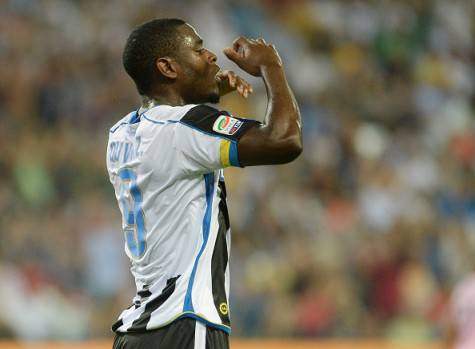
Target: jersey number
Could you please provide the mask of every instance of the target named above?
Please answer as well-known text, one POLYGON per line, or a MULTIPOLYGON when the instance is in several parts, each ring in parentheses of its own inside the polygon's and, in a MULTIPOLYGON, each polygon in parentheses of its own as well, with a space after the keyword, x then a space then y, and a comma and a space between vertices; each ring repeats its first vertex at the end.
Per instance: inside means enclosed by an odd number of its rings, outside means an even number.
POLYGON ((119 200, 125 228, 123 229, 128 250, 133 257, 140 258, 144 254, 146 247, 145 236, 146 236, 144 220, 144 216, 141 205, 142 205, 142 194, 139 189, 136 182, 136 175, 134 171, 130 169, 121 169, 118 175, 121 179, 120 193, 119 200))

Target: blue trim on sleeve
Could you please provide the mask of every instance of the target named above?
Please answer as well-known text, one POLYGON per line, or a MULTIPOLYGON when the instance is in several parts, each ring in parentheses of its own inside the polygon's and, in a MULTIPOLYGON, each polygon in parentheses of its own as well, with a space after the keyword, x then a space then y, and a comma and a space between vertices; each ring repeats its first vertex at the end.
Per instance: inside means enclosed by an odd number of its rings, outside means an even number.
POLYGON ((149 118, 145 115, 143 115, 143 118, 146 120, 156 124, 160 124, 162 125, 170 123, 177 123, 180 121, 174 120, 165 120, 161 121, 155 120, 149 118))
POLYGON ((192 299, 192 291, 195 277, 199 260, 206 246, 208 240, 210 227, 212 206, 213 201, 214 185, 214 173, 209 173, 204 175, 205 186, 206 192, 206 201, 207 205, 202 225, 203 238, 203 242, 199 252, 195 260, 190 278, 188 285, 187 291, 185 297, 183 311, 189 311, 194 312, 194 309, 192 299))
POLYGON ((168 122, 164 121, 159 121, 148 118, 147 116, 142 114, 144 119, 153 123, 158 124, 165 124, 168 122))
POLYGON ((231 141, 230 147, 229 150, 229 156, 230 164, 233 166, 237 167, 241 167, 241 166, 238 159, 238 155, 237 142, 235 141, 231 141))
POLYGON ((111 133, 115 133, 116 130, 122 126, 128 124, 128 122, 123 122, 121 123, 114 128, 111 128, 109 132, 111 133))
MULTIPOLYGON (((143 117, 144 119, 153 123, 163 125, 173 123, 179 123, 179 121, 175 120, 171 120, 157 121, 149 118, 144 115, 143 117)), ((130 122, 124 122, 118 125, 114 128, 110 130, 110 133, 114 133, 120 126, 126 125, 132 123, 130 122)), ((137 122, 140 121, 139 119, 137 122)))

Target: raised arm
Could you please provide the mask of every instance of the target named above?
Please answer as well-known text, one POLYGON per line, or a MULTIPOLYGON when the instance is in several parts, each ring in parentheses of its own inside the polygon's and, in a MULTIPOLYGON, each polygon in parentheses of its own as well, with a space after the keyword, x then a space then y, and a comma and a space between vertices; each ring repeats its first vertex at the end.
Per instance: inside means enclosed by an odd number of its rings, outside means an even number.
POLYGON ((263 125, 254 127, 244 134, 238 144, 239 162, 243 166, 280 164, 291 162, 301 154, 302 148, 301 120, 298 105, 286 79, 281 58, 273 45, 267 44, 262 38, 257 40, 240 37, 234 41, 233 46, 224 50, 225 55, 237 64, 241 69, 254 76, 259 76, 263 78, 266 87, 268 100, 266 116, 263 125))

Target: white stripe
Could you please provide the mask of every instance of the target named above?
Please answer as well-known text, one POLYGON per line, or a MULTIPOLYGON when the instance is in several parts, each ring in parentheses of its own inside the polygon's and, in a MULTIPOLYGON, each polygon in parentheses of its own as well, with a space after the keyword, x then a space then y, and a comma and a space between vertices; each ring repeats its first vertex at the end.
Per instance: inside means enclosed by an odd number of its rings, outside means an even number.
POLYGON ((195 334, 194 349, 206 349, 206 325, 199 321, 196 321, 195 334))

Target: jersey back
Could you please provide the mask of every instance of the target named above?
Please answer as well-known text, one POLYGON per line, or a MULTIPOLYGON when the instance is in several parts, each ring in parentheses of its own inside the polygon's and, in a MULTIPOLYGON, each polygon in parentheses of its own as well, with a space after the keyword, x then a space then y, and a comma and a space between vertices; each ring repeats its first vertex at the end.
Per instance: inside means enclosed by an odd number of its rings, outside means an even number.
POLYGON ((237 144, 242 135, 258 122, 252 120, 235 118, 226 113, 205 105, 188 105, 176 107, 161 105, 142 112, 131 112, 110 129, 107 151, 107 169, 122 216, 122 225, 125 242, 125 251, 131 261, 131 271, 135 279, 137 292, 130 307, 123 311, 112 328, 118 332, 129 332, 149 330, 164 326, 181 317, 192 317, 207 324, 230 332, 229 307, 229 270, 230 234, 223 169, 228 166, 239 166, 237 144))

